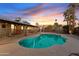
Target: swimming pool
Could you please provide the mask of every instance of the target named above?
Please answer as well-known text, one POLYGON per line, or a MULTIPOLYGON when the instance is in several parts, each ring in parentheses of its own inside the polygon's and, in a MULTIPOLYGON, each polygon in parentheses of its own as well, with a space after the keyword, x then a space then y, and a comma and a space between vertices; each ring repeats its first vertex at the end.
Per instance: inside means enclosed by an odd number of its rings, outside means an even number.
POLYGON ((49 34, 40 34, 39 36, 26 38, 20 41, 19 42, 20 45, 27 48, 46 48, 57 45, 61 45, 65 43, 66 42, 66 38, 62 37, 61 35, 49 34))

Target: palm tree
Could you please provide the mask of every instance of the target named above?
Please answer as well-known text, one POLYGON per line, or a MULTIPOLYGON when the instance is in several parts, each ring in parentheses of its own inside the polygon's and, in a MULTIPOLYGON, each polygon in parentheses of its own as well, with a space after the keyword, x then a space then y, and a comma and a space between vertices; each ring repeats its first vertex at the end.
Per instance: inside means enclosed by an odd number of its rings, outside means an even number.
POLYGON ((39 23, 36 22, 36 26, 39 26, 39 23))
POLYGON ((57 22, 57 19, 55 19, 55 22, 57 22))
POLYGON ((55 21, 55 22, 53 26, 55 32, 58 32, 59 25, 56 18, 55 21))
POLYGON ((79 4, 72 4, 74 3, 70 4, 69 3, 68 8, 64 13, 65 20, 63 21, 67 21, 67 25, 69 26, 69 33, 70 31, 73 32, 75 24, 76 17, 75 14, 76 9, 79 7, 79 4))
POLYGON ((19 18, 18 16, 15 21, 18 22, 22 21, 21 20, 20 16, 19 18))

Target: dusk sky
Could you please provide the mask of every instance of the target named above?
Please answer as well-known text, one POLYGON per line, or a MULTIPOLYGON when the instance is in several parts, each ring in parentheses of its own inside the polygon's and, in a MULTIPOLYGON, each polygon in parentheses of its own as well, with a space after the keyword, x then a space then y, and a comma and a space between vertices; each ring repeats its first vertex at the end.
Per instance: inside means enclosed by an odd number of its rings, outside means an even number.
MULTIPOLYGON (((31 23, 31 24, 35 24, 37 22, 41 25, 50 25, 51 24, 52 26, 55 21, 55 19, 57 19, 59 24, 66 24, 66 22, 63 22, 64 18, 63 16, 63 12, 67 9, 68 5, 69 4, 61 3, 56 3, 58 4, 54 3, 42 3, 44 4, 40 3, 3 3, 1 4, 0 2, 0 16, 4 16, 10 18, 12 20, 13 20, 17 17, 21 17, 23 22, 25 19, 27 21, 31 23)), ((79 13, 77 9, 76 14, 76 15, 79 20, 79 13)))

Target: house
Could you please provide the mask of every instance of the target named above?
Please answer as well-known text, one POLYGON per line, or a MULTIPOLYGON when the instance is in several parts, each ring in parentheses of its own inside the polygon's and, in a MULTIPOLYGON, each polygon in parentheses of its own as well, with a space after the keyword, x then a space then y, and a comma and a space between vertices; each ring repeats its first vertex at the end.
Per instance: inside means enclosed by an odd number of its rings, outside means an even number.
POLYGON ((30 24, 27 22, 25 23, 14 21, 4 19, 0 19, 0 37, 7 36, 17 35, 22 34, 26 35, 27 33, 27 28, 29 27, 33 27, 31 28, 35 27, 37 27, 30 24))

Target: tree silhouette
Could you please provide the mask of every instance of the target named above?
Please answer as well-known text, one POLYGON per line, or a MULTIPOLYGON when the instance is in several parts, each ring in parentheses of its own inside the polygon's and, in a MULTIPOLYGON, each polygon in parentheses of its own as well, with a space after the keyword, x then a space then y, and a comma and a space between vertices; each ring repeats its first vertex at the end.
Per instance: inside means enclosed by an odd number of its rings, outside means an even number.
POLYGON ((76 4, 72 3, 68 5, 68 9, 64 12, 64 17, 65 17, 64 21, 67 21, 67 25, 69 26, 69 31, 73 32, 75 24, 75 20, 77 19, 75 15, 75 12, 76 10, 79 6, 79 4, 76 4))

